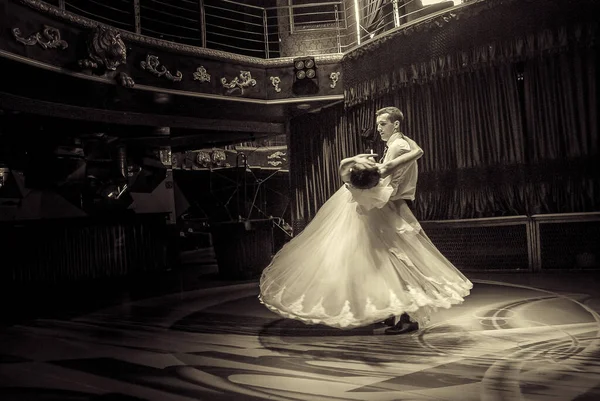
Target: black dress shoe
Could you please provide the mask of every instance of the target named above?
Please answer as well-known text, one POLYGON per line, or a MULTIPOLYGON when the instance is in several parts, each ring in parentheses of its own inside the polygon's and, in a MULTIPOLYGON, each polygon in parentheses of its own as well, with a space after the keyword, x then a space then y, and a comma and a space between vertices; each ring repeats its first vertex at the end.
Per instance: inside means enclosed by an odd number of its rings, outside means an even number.
POLYGON ((400 316, 398 324, 403 323, 410 323, 411 321, 409 315, 406 313, 404 313, 400 316))
POLYGON ((410 323, 410 318, 408 314, 404 313, 400 316, 398 323, 394 323, 395 321, 395 316, 392 316, 387 319, 382 323, 386 325, 391 326, 400 325, 403 323, 410 323))
POLYGON ((399 322, 398 324, 392 327, 386 329, 384 333, 388 335, 393 335, 404 334, 416 331, 419 329, 419 324, 416 322, 411 322, 407 323, 399 322))

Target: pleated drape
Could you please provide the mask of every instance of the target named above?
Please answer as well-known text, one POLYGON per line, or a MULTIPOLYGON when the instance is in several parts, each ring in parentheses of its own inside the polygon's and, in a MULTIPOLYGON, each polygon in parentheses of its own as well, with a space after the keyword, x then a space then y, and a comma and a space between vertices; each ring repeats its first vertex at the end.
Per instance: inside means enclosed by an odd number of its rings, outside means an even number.
POLYGON ((323 203, 340 187, 342 183, 338 175, 339 162, 344 158, 359 152, 359 135, 355 135, 355 126, 344 117, 343 104, 340 103, 315 114, 310 114, 292 120, 290 131, 290 169, 293 205, 292 218, 296 226, 295 230, 301 230, 314 216, 323 203))
MULTIPOLYGON (((598 40, 597 23, 542 30, 501 45, 494 43, 466 51, 461 68, 436 68, 435 64, 420 63, 427 70, 394 66, 388 77, 369 87, 369 96, 351 98, 345 109, 338 105, 320 113, 295 119, 292 123, 292 158, 297 159, 292 168, 298 218, 307 223, 322 204, 340 184, 336 172, 338 160, 366 149, 360 135, 365 128, 374 128, 375 110, 385 106, 398 106, 406 116, 403 132, 418 142, 424 150, 424 156, 419 160, 420 176, 415 205, 417 217, 422 220, 441 219, 456 219, 550 213, 588 212, 600 210, 600 165, 598 157, 598 40), (421 79, 406 79, 399 85, 398 71, 410 71, 421 79)), ((382 152, 382 143, 376 139, 375 151, 382 152)))

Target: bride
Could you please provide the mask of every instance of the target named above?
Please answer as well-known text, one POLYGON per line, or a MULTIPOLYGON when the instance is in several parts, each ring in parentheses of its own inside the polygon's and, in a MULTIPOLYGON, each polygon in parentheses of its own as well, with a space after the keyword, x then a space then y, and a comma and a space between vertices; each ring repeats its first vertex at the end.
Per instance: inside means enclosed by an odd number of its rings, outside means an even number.
POLYGON ((342 329, 349 329, 368 325, 386 320, 395 326, 386 330, 386 334, 396 334, 415 330, 427 323, 431 314, 439 308, 449 308, 453 305, 462 303, 472 287, 472 283, 443 256, 428 238, 408 206, 406 194, 413 199, 416 185, 416 162, 423 152, 416 143, 399 131, 402 114, 397 108, 386 108, 377 112, 377 128, 388 149, 381 163, 375 163, 370 154, 362 154, 342 160, 338 171, 344 184, 320 209, 309 225, 278 252, 261 276, 259 299, 266 307, 284 317, 299 320, 307 324, 321 324, 342 329))

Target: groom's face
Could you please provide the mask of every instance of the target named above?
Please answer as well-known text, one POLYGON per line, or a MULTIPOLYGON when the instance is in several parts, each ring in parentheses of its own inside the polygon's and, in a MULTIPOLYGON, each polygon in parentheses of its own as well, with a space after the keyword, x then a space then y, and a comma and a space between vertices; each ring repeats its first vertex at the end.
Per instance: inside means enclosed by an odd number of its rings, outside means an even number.
POLYGON ((387 113, 379 115, 376 119, 377 130, 380 135, 382 140, 387 142, 394 132, 395 128, 399 123, 398 122, 392 123, 390 120, 390 115, 387 113))

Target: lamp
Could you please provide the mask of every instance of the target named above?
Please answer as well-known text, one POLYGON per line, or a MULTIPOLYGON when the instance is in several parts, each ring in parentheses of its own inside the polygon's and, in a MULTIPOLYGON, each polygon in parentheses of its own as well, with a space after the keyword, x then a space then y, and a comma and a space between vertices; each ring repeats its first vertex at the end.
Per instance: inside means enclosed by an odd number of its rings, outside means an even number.
POLYGON ((317 68, 314 57, 302 57, 293 60, 294 68, 294 81, 292 88, 293 93, 297 95, 309 95, 318 93, 319 90, 318 79, 316 71, 317 68))

